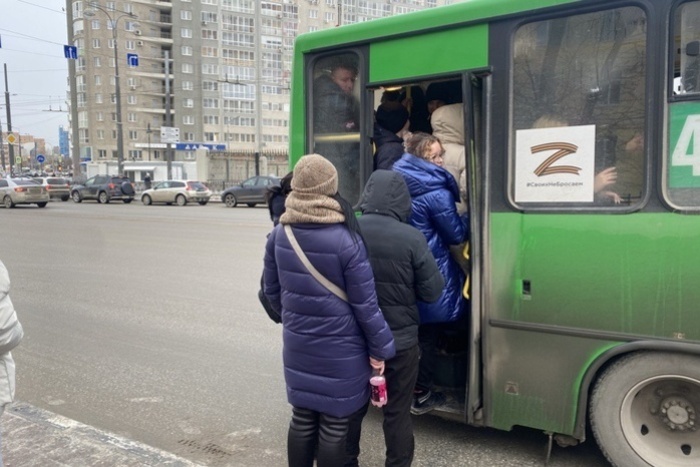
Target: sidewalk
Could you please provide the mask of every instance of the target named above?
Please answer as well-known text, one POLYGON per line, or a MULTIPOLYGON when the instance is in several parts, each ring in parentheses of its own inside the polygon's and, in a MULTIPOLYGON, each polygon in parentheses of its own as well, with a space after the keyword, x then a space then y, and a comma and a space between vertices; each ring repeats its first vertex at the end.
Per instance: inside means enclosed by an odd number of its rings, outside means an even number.
POLYGON ((195 467, 199 465, 164 451, 114 435, 24 403, 15 403, 8 407, 0 420, 2 431, 2 448, 5 467, 39 466, 44 467, 83 467, 106 466, 135 467, 152 466, 195 467))

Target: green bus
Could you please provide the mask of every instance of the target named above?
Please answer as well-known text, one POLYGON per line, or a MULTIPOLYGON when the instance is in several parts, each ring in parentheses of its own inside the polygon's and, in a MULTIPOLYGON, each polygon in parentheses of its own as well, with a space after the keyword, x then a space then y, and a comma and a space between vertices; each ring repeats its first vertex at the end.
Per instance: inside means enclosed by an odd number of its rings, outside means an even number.
POLYGON ((589 427, 607 458, 616 466, 700 466, 700 433, 695 422, 700 405, 700 79, 700 0, 470 0, 457 4, 301 35, 294 46, 290 153, 293 161, 312 151, 328 157, 340 171, 340 193, 355 204, 372 170, 374 112, 388 90, 408 99, 415 125, 427 124, 425 95, 432 84, 449 91, 443 103, 463 107, 466 166, 463 182, 470 218, 470 324, 449 334, 453 348, 441 351, 436 380, 449 394, 449 404, 441 413, 469 424, 509 430, 516 426, 536 428, 560 442, 584 442, 589 427), (330 101, 320 94, 339 65, 357 72, 343 93, 330 101), (609 178, 599 185, 601 172, 609 178))

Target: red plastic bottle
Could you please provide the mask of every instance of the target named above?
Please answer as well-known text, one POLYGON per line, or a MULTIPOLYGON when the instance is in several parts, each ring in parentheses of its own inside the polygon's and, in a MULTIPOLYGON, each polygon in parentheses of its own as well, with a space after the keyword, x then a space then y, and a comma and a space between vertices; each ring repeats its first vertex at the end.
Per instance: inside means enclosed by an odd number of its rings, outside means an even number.
POLYGON ((378 407, 382 407, 387 403, 388 399, 386 383, 386 380, 384 376, 376 373, 370 378, 371 398, 371 402, 374 406, 378 407))

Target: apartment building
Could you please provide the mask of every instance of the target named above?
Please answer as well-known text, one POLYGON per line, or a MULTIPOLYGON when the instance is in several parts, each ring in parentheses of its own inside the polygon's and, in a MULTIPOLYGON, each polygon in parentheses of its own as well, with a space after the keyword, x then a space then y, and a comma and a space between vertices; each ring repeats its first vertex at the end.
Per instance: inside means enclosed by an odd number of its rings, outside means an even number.
POLYGON ((75 0, 72 5, 74 43, 78 49, 75 78, 77 121, 81 155, 97 162, 117 160, 118 116, 121 112, 124 161, 163 160, 165 144, 160 141, 160 127, 167 126, 178 127, 181 143, 175 153, 175 160, 194 160, 194 148, 203 144, 210 148, 241 152, 278 152, 287 150, 291 64, 294 40, 298 34, 448 4, 458 0, 217 0, 75 0), (120 85, 120 113, 116 104, 117 78, 120 85))

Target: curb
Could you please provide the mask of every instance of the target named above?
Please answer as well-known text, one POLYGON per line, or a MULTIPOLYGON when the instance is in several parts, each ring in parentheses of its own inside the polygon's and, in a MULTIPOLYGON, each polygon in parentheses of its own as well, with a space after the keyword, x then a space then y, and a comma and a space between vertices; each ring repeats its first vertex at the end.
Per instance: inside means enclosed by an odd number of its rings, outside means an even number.
POLYGON ((202 466, 162 450, 81 423, 25 403, 17 403, 8 407, 3 418, 2 429, 2 440, 5 464, 12 467, 21 466, 90 466, 94 465, 137 466, 202 467, 202 466))

